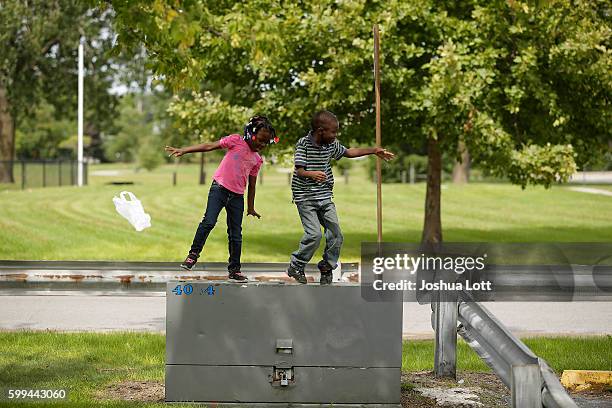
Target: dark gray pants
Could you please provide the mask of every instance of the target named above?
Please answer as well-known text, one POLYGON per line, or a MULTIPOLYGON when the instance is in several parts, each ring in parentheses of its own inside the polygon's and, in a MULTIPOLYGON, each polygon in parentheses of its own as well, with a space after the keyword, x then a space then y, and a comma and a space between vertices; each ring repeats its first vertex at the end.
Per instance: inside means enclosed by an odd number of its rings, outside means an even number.
POLYGON ((327 262, 332 268, 336 268, 339 257, 343 241, 343 236, 340 228, 335 206, 331 199, 325 199, 325 200, 297 202, 296 204, 304 230, 304 234, 300 242, 299 247, 291 256, 291 266, 299 270, 303 271, 306 265, 311 259, 318 248, 322 237, 321 227, 323 227, 326 243, 323 256, 323 260, 327 262))

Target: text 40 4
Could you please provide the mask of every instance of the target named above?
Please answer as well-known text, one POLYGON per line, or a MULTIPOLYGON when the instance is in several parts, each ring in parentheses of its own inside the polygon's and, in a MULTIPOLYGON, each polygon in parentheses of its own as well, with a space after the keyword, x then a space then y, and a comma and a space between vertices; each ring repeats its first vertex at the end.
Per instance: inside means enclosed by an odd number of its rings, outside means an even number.
MULTIPOLYGON (((193 286, 190 284, 183 285, 178 285, 171 291, 176 295, 191 295, 193 292, 193 286)), ((212 285, 210 285, 206 288, 201 289, 200 294, 205 295, 212 296, 219 292, 221 288, 217 289, 212 285)))

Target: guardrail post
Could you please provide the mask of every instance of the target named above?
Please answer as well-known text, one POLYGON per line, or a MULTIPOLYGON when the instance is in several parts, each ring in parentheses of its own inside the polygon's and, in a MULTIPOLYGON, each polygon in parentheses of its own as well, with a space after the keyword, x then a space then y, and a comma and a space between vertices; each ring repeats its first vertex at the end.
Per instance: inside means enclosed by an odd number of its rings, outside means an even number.
POLYGON ((458 306, 457 298, 456 294, 449 291, 440 291, 438 296, 438 301, 432 304, 434 308, 435 352, 434 361, 434 374, 438 377, 445 377, 456 378, 456 356, 457 334, 458 306))
POLYGON ((540 372, 540 368, 538 364, 527 364, 525 365, 512 365, 511 384, 511 396, 512 400, 511 405, 514 408, 542 408, 542 382, 540 372))

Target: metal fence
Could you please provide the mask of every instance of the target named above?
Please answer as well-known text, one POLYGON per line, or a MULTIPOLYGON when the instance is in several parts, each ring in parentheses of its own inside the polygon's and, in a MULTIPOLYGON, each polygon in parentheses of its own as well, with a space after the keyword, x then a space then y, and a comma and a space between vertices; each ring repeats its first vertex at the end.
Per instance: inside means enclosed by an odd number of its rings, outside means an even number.
MULTIPOLYGON (((0 161, 0 165, 4 167, 11 166, 15 185, 22 187, 20 189, 77 185, 77 172, 78 162, 75 160, 16 160, 12 161, 0 161)), ((88 180, 87 163, 83 163, 83 184, 86 185, 88 180)))

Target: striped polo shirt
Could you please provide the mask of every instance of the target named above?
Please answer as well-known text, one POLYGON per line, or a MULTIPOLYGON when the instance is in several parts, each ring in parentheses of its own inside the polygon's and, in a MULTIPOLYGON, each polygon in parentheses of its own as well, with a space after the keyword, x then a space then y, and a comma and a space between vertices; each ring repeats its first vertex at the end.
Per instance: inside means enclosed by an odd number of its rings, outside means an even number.
POLYGON ((298 140, 295 150, 294 165, 303 167, 308 171, 323 171, 326 175, 326 181, 321 183, 309 178, 297 177, 297 167, 294 171, 291 187, 294 202, 298 202, 310 200, 319 200, 332 198, 332 193, 334 182, 331 166, 331 159, 340 160, 348 149, 336 139, 330 144, 317 145, 314 141, 314 137, 310 131, 307 135, 298 140))

